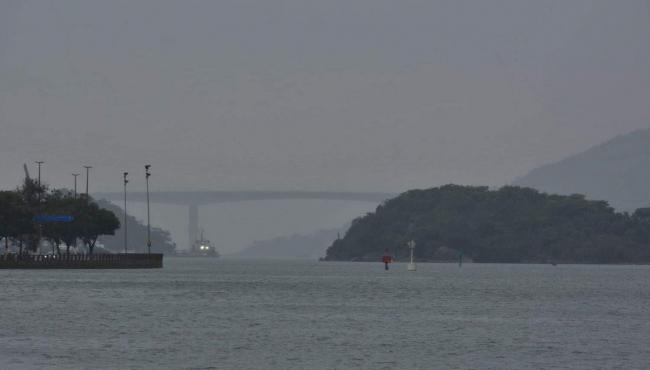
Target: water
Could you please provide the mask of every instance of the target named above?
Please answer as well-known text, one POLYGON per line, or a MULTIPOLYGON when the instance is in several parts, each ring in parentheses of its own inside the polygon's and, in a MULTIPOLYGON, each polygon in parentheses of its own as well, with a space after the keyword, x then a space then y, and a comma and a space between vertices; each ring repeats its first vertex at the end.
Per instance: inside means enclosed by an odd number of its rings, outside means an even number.
POLYGON ((393 264, 387 273, 380 263, 277 262, 166 258, 164 270, 75 270, 48 271, 0 270, 0 368, 5 369, 432 369, 645 369, 650 363, 650 266, 489 265, 419 264, 417 272, 406 272, 406 264, 393 264))

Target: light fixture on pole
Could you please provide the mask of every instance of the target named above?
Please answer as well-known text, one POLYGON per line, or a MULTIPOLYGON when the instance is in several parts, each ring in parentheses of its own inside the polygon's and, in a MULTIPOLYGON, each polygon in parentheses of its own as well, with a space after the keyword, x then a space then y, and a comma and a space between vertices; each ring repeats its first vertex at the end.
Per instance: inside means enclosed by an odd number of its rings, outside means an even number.
POLYGON ((77 176, 81 175, 77 173, 72 173, 72 175, 74 178, 74 197, 76 200, 77 196, 77 176))
MULTIPOLYGON (((45 162, 43 161, 35 161, 35 162, 38 166, 38 202, 40 208, 43 201, 42 196, 41 175, 41 165, 45 162)), ((42 223, 39 223, 38 228, 38 245, 37 243, 39 250, 40 250, 42 239, 42 223)))
POLYGON ((127 244, 127 233, 128 229, 127 224, 127 208, 126 189, 128 181, 127 178, 128 172, 124 172, 123 174, 124 184, 124 251, 125 255, 128 251, 127 244))
MULTIPOLYGON (((77 177, 81 174, 77 173, 72 173, 72 175, 74 178, 74 198, 76 201, 77 195, 77 177)), ((76 251, 77 249, 77 239, 75 236, 74 243, 74 247, 76 251)))
POLYGON ((93 166, 83 166, 86 170, 86 199, 89 199, 89 169, 93 168, 91 167, 93 166))
POLYGON ((45 162, 43 161, 35 161, 35 162, 38 166, 38 189, 39 194, 38 196, 40 202, 42 197, 41 176, 41 165, 45 162))
POLYGON ((45 162, 43 161, 35 161, 35 162, 38 166, 38 183, 40 189, 41 183, 41 165, 45 162))
POLYGON ((151 165, 147 164, 146 166, 145 164, 146 180, 146 188, 147 210, 147 250, 150 255, 151 252, 151 237, 150 216, 150 212, 149 189, 149 178, 151 175, 149 171, 151 165))

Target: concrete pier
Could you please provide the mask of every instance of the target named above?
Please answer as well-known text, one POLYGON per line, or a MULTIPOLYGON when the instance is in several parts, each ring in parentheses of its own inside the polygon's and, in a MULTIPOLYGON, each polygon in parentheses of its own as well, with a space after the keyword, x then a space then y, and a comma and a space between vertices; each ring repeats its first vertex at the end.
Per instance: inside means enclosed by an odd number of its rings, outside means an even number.
POLYGON ((92 254, 32 255, 18 255, 14 254, 0 255, 0 269, 121 269, 144 268, 162 268, 163 264, 163 254, 134 254, 92 254))

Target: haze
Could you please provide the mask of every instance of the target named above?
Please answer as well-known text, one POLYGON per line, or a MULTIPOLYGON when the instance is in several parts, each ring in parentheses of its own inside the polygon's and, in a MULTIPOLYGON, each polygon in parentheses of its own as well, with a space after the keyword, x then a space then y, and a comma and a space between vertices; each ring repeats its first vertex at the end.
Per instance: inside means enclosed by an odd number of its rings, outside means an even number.
MULTIPOLYGON (((650 42, 650 2, 644 0, 528 1, 384 1, 380 0, 280 1, 4 1, 0 7, 0 188, 14 188, 22 178, 22 164, 45 159, 44 178, 55 187, 72 187, 72 172, 80 172, 82 164, 92 164, 91 191, 121 191, 121 171, 133 172, 131 190, 144 189, 143 163, 152 163, 155 189, 337 190, 394 192, 449 183, 503 185, 539 165, 558 160, 621 133, 648 126, 650 122, 650 42)), ((323 227, 339 227, 366 205, 347 209, 344 218, 333 210, 323 227)))

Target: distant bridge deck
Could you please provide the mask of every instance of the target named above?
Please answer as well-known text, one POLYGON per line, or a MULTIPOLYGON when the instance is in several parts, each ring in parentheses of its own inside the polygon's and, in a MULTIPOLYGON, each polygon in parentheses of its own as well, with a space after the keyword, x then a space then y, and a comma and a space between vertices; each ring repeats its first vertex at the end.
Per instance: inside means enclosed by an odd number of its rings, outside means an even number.
MULTIPOLYGON (((155 203, 185 205, 200 205, 214 203, 237 202, 263 200, 278 200, 307 199, 360 201, 369 202, 381 202, 397 195, 392 193, 368 192, 302 191, 156 191, 150 193, 150 202, 155 203)), ((124 195, 122 192, 107 192, 103 193, 93 193, 94 198, 102 198, 115 201, 123 199, 124 195)), ((130 201, 142 202, 146 201, 146 192, 127 192, 127 200, 130 201)))
MULTIPOLYGON (((220 203, 271 200, 321 200, 354 201, 380 203, 397 195, 391 193, 369 192, 347 192, 325 191, 155 191, 149 193, 151 203, 179 205, 189 206, 188 221, 188 248, 197 236, 199 228, 199 214, 198 209, 200 205, 204 205, 220 203)), ((111 201, 122 201, 124 197, 124 192, 111 192, 109 193, 97 193, 91 194, 97 199, 102 198, 111 201)), ((145 192, 126 192, 127 201, 145 202, 147 198, 145 192)))

